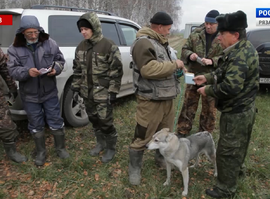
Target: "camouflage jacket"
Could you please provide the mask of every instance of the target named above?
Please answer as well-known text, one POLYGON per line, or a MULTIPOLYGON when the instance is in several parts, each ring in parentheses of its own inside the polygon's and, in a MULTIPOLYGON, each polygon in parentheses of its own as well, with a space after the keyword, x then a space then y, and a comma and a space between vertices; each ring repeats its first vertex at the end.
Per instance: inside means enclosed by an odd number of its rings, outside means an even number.
POLYGON ((208 84, 215 84, 215 78, 216 80, 216 85, 206 85, 205 91, 207 95, 215 97, 217 100, 217 108, 222 112, 242 112, 248 110, 253 105, 257 93, 259 88, 259 66, 258 55, 254 47, 249 41, 245 40, 240 40, 239 42, 225 50, 222 57, 218 61, 219 66, 214 72, 206 74, 205 75, 208 84))
POLYGON ((17 86, 15 82, 11 77, 9 74, 7 67, 6 60, 7 62, 6 57, 3 52, 1 48, 0 51, 0 74, 4 81, 0 80, 0 96, 1 98, 4 94, 3 93, 5 86, 7 85, 11 93, 17 91, 17 86), (4 83, 5 80, 6 85, 4 83))
POLYGON ((93 34, 91 38, 87 40, 83 40, 77 47, 75 53, 75 58, 73 62, 73 81, 71 87, 72 90, 79 92, 82 97, 87 98, 89 97, 93 99, 98 102, 104 102, 107 100, 109 92, 118 93, 120 89, 121 83, 121 79, 123 75, 123 68, 121 60, 121 55, 119 50, 117 46, 111 41, 103 37, 102 33, 101 26, 99 19, 95 13, 86 13, 79 18, 81 19, 85 19, 89 21, 93 28, 93 34))
POLYGON ((197 28, 193 33, 191 33, 185 44, 182 48, 182 52, 181 57, 182 61, 187 64, 188 71, 191 72, 195 73, 195 75, 197 75, 207 73, 212 71, 217 67, 217 63, 218 59, 222 53, 222 48, 217 39, 217 37, 214 38, 211 45, 210 49, 208 50, 208 54, 206 54, 206 44, 205 27, 201 28, 197 28), (189 57, 192 53, 196 53, 199 57, 204 58, 212 59, 212 60, 214 64, 213 65, 203 66, 195 61, 190 61, 189 57))

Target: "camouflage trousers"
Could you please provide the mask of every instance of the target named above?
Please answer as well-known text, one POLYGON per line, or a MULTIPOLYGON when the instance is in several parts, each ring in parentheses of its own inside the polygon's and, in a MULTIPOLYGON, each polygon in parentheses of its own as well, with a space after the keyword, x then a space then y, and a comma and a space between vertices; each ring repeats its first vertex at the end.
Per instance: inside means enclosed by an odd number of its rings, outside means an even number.
POLYGON ((235 193, 236 189, 239 173, 244 162, 246 156, 254 122, 256 113, 254 104, 251 109, 247 111, 239 113, 222 113, 220 119, 220 137, 218 143, 216 154, 216 158, 218 174, 217 181, 217 187, 221 190, 228 193, 228 192, 235 193))
POLYGON ((5 142, 13 142, 18 135, 19 134, 17 130, 15 129, 17 128, 16 124, 12 121, 11 116, 11 115, 8 104, 4 96, 0 96, 0 139, 5 142))
POLYGON ((178 133, 185 134, 189 134, 190 130, 191 132, 193 122, 198 108, 200 98, 201 96, 202 107, 200 116, 199 127, 199 131, 204 131, 213 132, 214 128, 215 128, 216 118, 216 113, 217 111, 215 107, 215 100, 213 97, 207 96, 202 96, 197 92, 198 86, 194 85, 189 85, 187 84, 185 92, 185 97, 184 101, 180 115, 178 119, 178 133))
POLYGON ((90 98, 84 98, 84 102, 86 107, 86 111, 88 115, 89 120, 92 124, 94 130, 97 131, 97 130, 101 131, 102 134, 107 135, 111 135, 116 134, 116 130, 113 123, 114 119, 113 118, 113 109, 112 105, 107 102, 108 101, 97 103, 99 102, 94 102, 94 100, 90 98))

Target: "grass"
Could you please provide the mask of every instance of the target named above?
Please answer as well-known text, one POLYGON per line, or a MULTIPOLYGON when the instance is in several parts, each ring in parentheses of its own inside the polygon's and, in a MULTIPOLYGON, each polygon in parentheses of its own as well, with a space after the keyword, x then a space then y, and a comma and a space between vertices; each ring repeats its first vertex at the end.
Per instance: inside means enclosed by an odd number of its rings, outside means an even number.
MULTIPOLYGON (((128 182, 128 148, 133 136, 135 124, 136 101, 133 95, 119 100, 114 112, 115 120, 115 125, 119 135, 116 156, 112 162, 107 164, 102 164, 99 157, 90 157, 88 153, 95 143, 91 125, 79 128, 66 127, 66 142, 71 158, 64 160, 59 159, 54 152, 53 139, 48 130, 45 132, 47 137, 46 142, 48 154, 47 161, 43 167, 36 167, 31 156, 34 146, 34 142, 28 133, 22 133, 17 149, 28 157, 29 161, 23 164, 17 164, 9 161, 5 158, 0 161, 0 172, 1 176, 0 185, 0 198, 19 198, 23 199, 30 198, 79 198, 130 198, 139 199, 144 198, 159 199, 182 198, 181 194, 183 188, 182 177, 179 171, 174 170, 172 174, 171 186, 166 187, 162 186, 166 179, 166 170, 158 168, 154 163, 154 151, 145 151, 142 174, 142 182, 140 186, 131 186, 128 182)), ((259 94, 256 100, 258 111, 247 158, 246 157, 247 174, 246 178, 240 180, 236 199, 244 199, 249 198, 270 199, 269 186, 270 157, 269 154, 270 149, 268 132, 270 126, 268 116, 270 114, 269 97, 269 93, 259 94)), ((203 157, 198 168, 194 169, 190 169, 190 178, 188 198, 196 199, 201 198, 208 198, 203 191, 211 186, 216 182, 213 173, 212 165, 203 157)), ((197 114, 192 131, 192 133, 197 132, 198 128, 198 114, 197 114)), ((217 143, 218 135, 218 123, 216 129, 213 134, 214 139, 217 143)), ((0 150, 1 157, 5 156, 1 145, 0 150)), ((183 93, 177 98, 183 100, 183 93)))

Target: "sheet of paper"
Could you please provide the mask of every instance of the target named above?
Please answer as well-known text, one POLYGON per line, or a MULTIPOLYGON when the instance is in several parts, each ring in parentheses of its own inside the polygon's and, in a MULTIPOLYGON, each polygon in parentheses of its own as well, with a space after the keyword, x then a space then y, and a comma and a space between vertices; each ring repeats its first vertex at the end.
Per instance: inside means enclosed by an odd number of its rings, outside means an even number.
POLYGON ((194 75, 194 73, 192 73, 186 72, 185 74, 184 72, 185 83, 187 84, 191 84, 195 85, 195 82, 193 81, 194 75))
POLYGON ((41 75, 48 73, 51 71, 51 67, 47 68, 41 68, 39 71, 41 75))

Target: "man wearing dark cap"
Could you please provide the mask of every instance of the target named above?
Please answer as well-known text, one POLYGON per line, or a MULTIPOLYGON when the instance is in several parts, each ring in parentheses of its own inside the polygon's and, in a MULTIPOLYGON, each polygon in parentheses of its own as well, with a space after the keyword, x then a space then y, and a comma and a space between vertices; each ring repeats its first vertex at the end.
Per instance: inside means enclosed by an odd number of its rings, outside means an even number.
MULTIPOLYGON (((220 14, 217 10, 212 10, 207 13, 205 18, 205 22, 203 27, 198 28, 192 33, 190 35, 182 49, 182 59, 188 66, 188 71, 195 74, 195 75, 202 74, 212 71, 217 67, 217 62, 218 58, 222 52, 222 49, 217 39, 217 23, 215 18, 220 14), (198 57, 202 58, 202 64, 197 62, 198 57)), ((198 85, 186 84, 185 97, 181 112, 178 119, 178 134, 180 137, 184 137, 190 133, 192 126, 197 110, 200 99, 201 98, 202 107, 200 115, 199 127, 199 131, 204 131, 213 132, 215 127, 216 117, 216 113, 215 102, 214 98, 207 96, 208 97, 201 96, 197 93, 198 85)))
POLYGON ((20 27, 17 31, 14 42, 8 49, 9 60, 7 61, 9 72, 13 79, 19 81, 19 90, 25 112, 26 111, 28 119, 28 128, 34 139, 36 147, 35 165, 40 166, 44 165, 46 158, 45 136, 44 129, 46 123, 47 123, 54 137, 54 140, 56 152, 59 157, 64 159, 69 157, 69 153, 65 150, 65 139, 64 122, 61 113, 56 84, 56 76, 61 74, 65 64, 65 60, 63 55, 55 41, 50 38, 49 36, 40 25, 37 18, 34 16, 22 16, 20 27), (45 69, 45 74, 41 71, 45 69))
MULTIPOLYGON (((175 114, 174 99, 180 91, 179 84, 175 71, 178 69, 183 69, 185 70, 183 62, 178 59, 174 60, 171 58, 168 46, 168 37, 173 22, 170 16, 164 12, 157 12, 150 21, 150 27, 144 27, 137 32, 136 39, 131 48, 131 53, 133 60, 133 80, 135 92, 137 99, 136 125, 134 137, 129 149, 129 155, 130 159, 129 164, 129 182, 133 185, 139 185, 141 178, 141 171, 143 154, 147 144, 155 133, 163 128, 169 128, 172 132, 175 114)), ((158 150, 156 157, 156 159, 160 164, 161 155, 158 150)))
POLYGON ((197 85, 208 84, 196 90, 203 96, 211 96, 215 98, 217 102, 217 109, 221 112, 220 121, 220 135, 216 154, 216 158, 218 173, 216 186, 212 189, 207 189, 206 194, 214 198, 230 198, 234 196, 236 191, 238 177, 243 174, 243 167, 251 135, 252 129, 255 119, 255 100, 259 87, 258 55, 252 44, 246 40, 246 34, 247 22, 246 15, 243 11, 238 11, 233 13, 222 15, 217 18, 219 35, 218 38, 224 50, 222 56, 219 60, 219 66, 214 72, 203 75, 196 76, 194 79, 197 85))
POLYGON ((85 39, 76 47, 73 69, 73 80, 71 88, 74 92, 75 100, 79 98, 84 101, 89 120, 92 124, 96 139, 97 142, 95 147, 90 150, 90 156, 98 156, 101 151, 105 150, 101 160, 104 164, 110 161, 114 158, 116 152, 117 132, 113 123, 113 108, 112 104, 116 101, 116 96, 120 89, 121 83, 121 79, 123 75, 123 71, 120 52, 117 45, 103 36, 100 22, 98 16, 94 13, 86 13, 81 16, 77 23, 78 29, 85 39))

